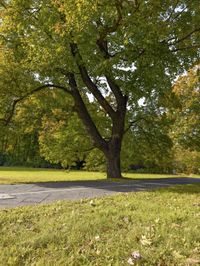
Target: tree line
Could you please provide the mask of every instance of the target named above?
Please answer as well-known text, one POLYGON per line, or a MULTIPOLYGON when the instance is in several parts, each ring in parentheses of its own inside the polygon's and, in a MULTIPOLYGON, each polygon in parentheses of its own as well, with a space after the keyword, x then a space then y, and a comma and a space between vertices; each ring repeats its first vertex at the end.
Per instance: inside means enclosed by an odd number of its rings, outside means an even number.
MULTIPOLYGON (((80 120, 76 114, 72 109, 72 102, 67 104, 68 110, 66 108, 66 103, 63 99, 63 92, 59 94, 51 90, 51 94, 44 92, 39 95, 31 97, 18 106, 16 113, 12 120, 7 126, 1 123, 0 152, 0 164, 5 166, 22 165, 34 167, 48 167, 95 170, 105 171, 105 160, 102 154, 92 146, 90 141, 80 120)), ((178 172, 195 173, 200 173, 200 131, 199 122, 200 110, 199 99, 200 99, 198 66, 181 77, 173 84, 171 98, 168 102, 168 110, 162 113, 146 113, 145 119, 140 119, 126 132, 122 149, 122 169, 126 171, 170 173, 174 171, 178 172)), ((96 115, 95 119, 103 126, 105 130, 110 126, 102 110, 97 111, 98 107, 94 102, 91 112, 96 115)), ((145 108, 144 102, 139 103, 145 108)))

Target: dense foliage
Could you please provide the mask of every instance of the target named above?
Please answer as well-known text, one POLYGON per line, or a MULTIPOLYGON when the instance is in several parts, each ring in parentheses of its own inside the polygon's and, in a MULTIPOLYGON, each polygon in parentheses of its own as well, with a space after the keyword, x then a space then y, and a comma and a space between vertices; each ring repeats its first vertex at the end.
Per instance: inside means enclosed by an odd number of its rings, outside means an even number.
POLYGON ((197 65, 186 74, 180 77, 179 78, 173 87, 173 91, 177 101, 170 113, 174 120, 171 131, 170 135, 174 142, 174 147, 175 167, 177 167, 178 171, 192 173, 200 173, 200 122, 200 83, 199 66, 197 65))

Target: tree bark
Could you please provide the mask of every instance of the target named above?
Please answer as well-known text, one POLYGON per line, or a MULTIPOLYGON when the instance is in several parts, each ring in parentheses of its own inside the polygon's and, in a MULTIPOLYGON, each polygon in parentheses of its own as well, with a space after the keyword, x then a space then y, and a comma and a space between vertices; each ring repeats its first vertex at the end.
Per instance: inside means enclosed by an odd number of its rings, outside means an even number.
POLYGON ((105 155, 106 159, 107 166, 106 164, 107 170, 107 178, 122 178, 121 169, 120 155, 121 151, 121 144, 114 142, 116 143, 108 146, 110 146, 108 151, 105 155))
POLYGON ((125 120, 126 112, 127 96, 123 97, 122 95, 120 105, 120 109, 117 110, 115 119, 113 119, 113 121, 112 132, 110 141, 108 143, 108 148, 106 152, 104 153, 107 161, 107 178, 122 178, 121 169, 121 150, 124 133, 125 120))

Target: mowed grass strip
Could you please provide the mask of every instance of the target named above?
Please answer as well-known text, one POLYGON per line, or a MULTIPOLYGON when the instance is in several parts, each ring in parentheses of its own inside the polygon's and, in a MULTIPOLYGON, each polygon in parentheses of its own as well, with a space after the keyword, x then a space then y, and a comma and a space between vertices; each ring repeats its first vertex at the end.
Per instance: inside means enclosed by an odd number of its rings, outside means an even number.
POLYGON ((59 202, 49 205, 42 205, 12 209, 0 210, 0 265, 28 265, 43 265, 70 266, 96 265, 100 266, 117 265, 161 265, 165 266, 186 265, 200 265, 200 185, 187 185, 153 191, 124 194, 98 199, 75 202, 59 202))
MULTIPOLYGON (((70 181, 97 180, 102 180, 106 179, 106 174, 98 172, 78 171, 69 171, 65 170, 47 169, 28 168, 12 167, 0 167, 0 184, 6 184, 23 183, 46 182, 70 181)), ((126 173, 123 173, 124 177, 130 179, 156 179, 161 178, 188 177, 185 175, 151 174, 126 173)), ((200 177, 200 176, 193 176, 191 177, 200 177)))

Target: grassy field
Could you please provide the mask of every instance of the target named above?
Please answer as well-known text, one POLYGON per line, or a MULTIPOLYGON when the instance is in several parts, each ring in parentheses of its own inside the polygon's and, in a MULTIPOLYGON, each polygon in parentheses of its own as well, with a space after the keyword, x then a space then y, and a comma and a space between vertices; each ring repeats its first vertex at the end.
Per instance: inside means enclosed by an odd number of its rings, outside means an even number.
POLYGON ((23 207, 12 209, 0 210, 0 265, 5 266, 9 265, 16 266, 29 265, 46 266, 81 266, 86 265, 91 266, 140 265, 173 266, 200 265, 200 185, 187 185, 147 192, 121 194, 100 199, 88 200, 73 202, 59 202, 49 205, 40 205, 33 207, 23 207))
MULTIPOLYGON (((58 170, 46 169, 24 168, 4 167, 0 167, 0 184, 22 183, 39 182, 61 181, 65 181, 88 180, 96 180, 105 179, 106 177, 105 173, 96 172, 78 171, 72 171, 58 170)), ((133 179, 158 178, 180 177, 184 177, 184 175, 171 175, 149 174, 126 174, 125 172, 124 177, 133 179)))

